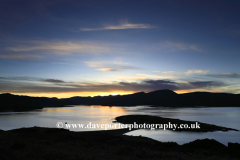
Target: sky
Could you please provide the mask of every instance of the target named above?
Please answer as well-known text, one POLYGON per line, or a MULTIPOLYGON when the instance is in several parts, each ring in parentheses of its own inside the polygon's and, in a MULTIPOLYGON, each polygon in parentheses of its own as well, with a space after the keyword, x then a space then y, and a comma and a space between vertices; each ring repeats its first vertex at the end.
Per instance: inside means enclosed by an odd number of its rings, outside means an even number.
POLYGON ((0 93, 9 93, 22 95, 65 98, 75 96, 87 96, 127 94, 144 91, 149 92, 162 89, 169 89, 179 93, 183 93, 199 91, 203 92, 223 92, 239 94, 240 90, 240 1, 236 0, 203 0, 199 1, 185 0, 0 0, 0 93))

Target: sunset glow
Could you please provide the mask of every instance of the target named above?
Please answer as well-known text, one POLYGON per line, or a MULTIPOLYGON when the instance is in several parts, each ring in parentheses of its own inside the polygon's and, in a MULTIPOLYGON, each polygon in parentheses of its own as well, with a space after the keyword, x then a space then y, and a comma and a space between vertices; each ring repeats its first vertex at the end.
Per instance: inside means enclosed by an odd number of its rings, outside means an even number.
POLYGON ((240 6, 238 1, 230 1, 224 0, 220 2, 203 0, 199 1, 152 1, 101 1, 97 0, 89 1, 63 1, 55 0, 43 1, 12 0, 0 2, 0 80, 0 93, 9 93, 21 95, 66 98, 76 96, 96 96, 121 95, 144 91, 149 92, 156 90, 167 89, 180 93, 184 93, 196 91, 210 91, 234 93, 240 93, 240 86, 239 82, 240 72, 239 22, 240 6))

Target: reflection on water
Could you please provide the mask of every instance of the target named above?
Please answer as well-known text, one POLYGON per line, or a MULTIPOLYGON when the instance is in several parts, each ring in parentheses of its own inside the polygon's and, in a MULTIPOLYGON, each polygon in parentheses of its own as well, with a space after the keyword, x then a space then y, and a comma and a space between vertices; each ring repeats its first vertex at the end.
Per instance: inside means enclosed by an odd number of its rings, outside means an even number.
MULTIPOLYGON (((56 123, 59 122, 71 124, 83 124, 87 125, 90 121, 93 124, 112 124, 113 119, 118 116, 132 114, 144 114, 155 115, 170 118, 176 118, 184 120, 196 121, 228 127, 233 128, 240 130, 240 107, 217 107, 179 108, 160 107, 138 106, 133 107, 99 106, 76 106, 74 107, 50 108, 45 108, 41 110, 37 110, 28 112, 10 112, 0 113, 0 129, 7 130, 16 128, 37 126, 44 127, 56 127, 56 123)), ((174 141, 180 144, 186 143, 193 140, 206 138, 215 139, 222 143, 227 145, 227 142, 236 142, 240 143, 240 136, 239 132, 233 131, 224 132, 220 131, 216 132, 201 133, 187 132, 180 132, 165 130, 157 130, 153 131, 149 130, 136 130, 131 132, 127 133, 127 135, 140 135, 148 137, 165 142, 170 141, 174 141)), ((75 131, 100 130, 102 129, 84 129, 69 129, 75 131)))
MULTIPOLYGON (((104 106, 76 106, 74 107, 51 108, 45 108, 41 110, 37 110, 28 112, 6 112, 0 114, 0 129, 7 130, 16 128, 37 126, 44 127, 56 127, 56 124, 59 122, 71 124, 83 124, 87 125, 90 121, 93 124, 112 124, 112 120, 116 117, 121 115, 125 115, 126 113, 125 109, 121 107, 117 107, 113 106, 114 107, 104 106)), ((80 129, 69 129, 75 131, 83 131, 90 130, 84 128, 80 129)), ((92 130, 102 130, 97 128, 92 130)))
POLYGON ((92 116, 99 116, 110 115, 115 116, 115 115, 119 116, 120 115, 124 115, 125 109, 120 107, 112 106, 113 107, 105 106, 82 106, 80 107, 73 107, 65 108, 67 107, 61 108, 45 108, 40 112, 52 112, 49 114, 54 114, 54 111, 57 115, 58 114, 61 112, 68 113, 66 114, 71 114, 71 116, 85 116, 83 115, 92 116))
POLYGON ((70 108, 45 108, 39 111, 44 112, 69 112, 77 110, 76 109, 72 107, 70 108))
POLYGON ((157 130, 153 131, 143 130, 136 130, 138 131, 133 131, 126 134, 128 135, 139 136, 139 135, 152 138, 153 139, 164 142, 177 142, 178 144, 182 144, 187 143, 193 141, 197 139, 203 139, 207 138, 210 139, 214 139, 226 145, 229 143, 227 142, 236 142, 240 143, 240 137, 239 132, 233 131, 224 132, 220 131, 216 132, 195 132, 197 133, 189 132, 178 132, 167 130, 157 130))
MULTIPOLYGON (((240 107, 210 107, 188 108, 167 108, 163 107, 161 108, 154 108, 148 109, 141 108, 139 111, 143 112, 144 111, 151 115, 155 115, 164 117, 169 118, 173 118, 192 121, 197 121, 205 123, 213 124, 225 127, 228 127, 240 130, 240 107)), ((161 141, 166 142, 171 141, 176 142, 180 144, 186 143, 198 139, 203 139, 205 138, 214 139, 226 145, 229 142, 236 142, 240 143, 240 133, 236 131, 232 131, 224 132, 220 131, 203 133, 189 132, 183 131, 179 132, 167 130, 157 130, 153 131, 145 130, 137 130, 127 133, 127 135, 132 135, 136 136, 140 135, 152 138, 161 141)))

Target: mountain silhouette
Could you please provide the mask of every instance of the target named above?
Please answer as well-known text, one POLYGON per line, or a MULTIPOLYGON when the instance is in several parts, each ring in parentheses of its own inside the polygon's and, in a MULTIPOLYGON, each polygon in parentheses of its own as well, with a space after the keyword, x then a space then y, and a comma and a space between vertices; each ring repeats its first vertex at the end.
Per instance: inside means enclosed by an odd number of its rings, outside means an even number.
POLYGON ((56 98, 38 97, 21 96, 15 95, 8 93, 0 94, 0 111, 12 110, 13 111, 19 111, 36 109, 40 109, 44 107, 61 107, 67 105, 94 105, 117 106, 126 106, 147 105, 169 107, 192 107, 196 106, 217 107, 229 107, 240 106, 240 94, 221 93, 199 92, 194 92, 182 94, 178 94, 171 90, 157 90, 149 93, 141 92, 125 95, 121 95, 111 96, 113 95, 106 96, 84 97, 78 97, 80 96, 75 97, 60 99, 56 98))

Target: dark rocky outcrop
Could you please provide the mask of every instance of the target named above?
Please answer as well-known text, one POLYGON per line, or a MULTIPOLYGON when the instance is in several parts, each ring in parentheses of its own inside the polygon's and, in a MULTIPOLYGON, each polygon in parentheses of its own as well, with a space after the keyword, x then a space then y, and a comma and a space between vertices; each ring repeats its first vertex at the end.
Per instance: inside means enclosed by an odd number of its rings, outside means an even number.
MULTIPOLYGON (((180 131, 184 131, 199 132, 203 132, 222 131, 230 131, 228 130, 238 131, 238 130, 230 128, 223 127, 205 123, 197 122, 200 128, 197 128, 196 126, 196 122, 170 118, 165 118, 157 116, 143 115, 124 115, 115 118, 116 122, 122 123, 125 124, 135 124, 133 123, 140 124, 160 124, 164 125, 165 124, 169 127, 165 129, 180 131), (173 124, 177 124, 177 126, 175 129, 173 125, 173 124), (179 126, 182 124, 185 124, 181 127, 179 126), (171 128, 168 126, 170 126, 169 123, 171 124, 171 128), (187 126, 187 127, 185 126, 186 124, 187 126), (193 123, 193 127, 192 125, 193 123)), ((162 129, 164 128, 159 128, 162 129)))
POLYGON ((100 159, 113 160, 111 159, 119 160, 126 159, 137 160, 141 159, 146 160, 157 160, 161 159, 166 160, 174 160, 178 159, 191 160, 197 160, 204 159, 209 160, 216 159, 220 160, 231 159, 239 159, 239 149, 238 151, 239 144, 225 146, 215 140, 203 139, 205 140, 197 140, 183 145, 179 145, 174 142, 161 142, 144 137, 139 137, 114 134, 118 132, 107 131, 87 132, 73 132, 62 129, 46 128, 32 127, 34 128, 17 129, 8 131, 0 132, 0 160, 24 159, 26 160, 31 159, 45 160, 66 159, 70 160, 81 159, 85 160, 90 159, 96 160, 100 159))

